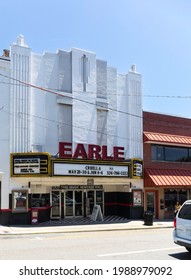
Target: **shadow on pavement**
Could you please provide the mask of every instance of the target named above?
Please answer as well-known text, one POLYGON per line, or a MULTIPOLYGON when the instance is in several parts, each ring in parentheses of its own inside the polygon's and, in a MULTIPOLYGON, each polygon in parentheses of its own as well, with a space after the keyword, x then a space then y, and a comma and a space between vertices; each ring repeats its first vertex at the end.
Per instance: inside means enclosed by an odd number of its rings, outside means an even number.
MULTIPOLYGON (((181 260, 191 260, 191 253, 190 253, 186 251, 187 252, 183 252, 171 254, 168 255, 176 259, 181 260)), ((183 249, 184 251, 184 248, 183 249)))

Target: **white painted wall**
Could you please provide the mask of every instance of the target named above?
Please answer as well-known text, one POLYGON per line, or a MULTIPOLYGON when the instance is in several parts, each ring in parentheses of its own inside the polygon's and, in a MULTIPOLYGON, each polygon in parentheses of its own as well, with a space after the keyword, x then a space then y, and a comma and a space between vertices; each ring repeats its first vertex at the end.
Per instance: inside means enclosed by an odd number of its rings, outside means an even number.
POLYGON ((30 64, 31 60, 31 49, 25 45, 24 38, 21 34, 17 39, 17 43, 11 45, 11 75, 10 73, 11 78, 10 105, 11 113, 10 117, 11 139, 10 143, 11 145, 11 152, 25 152, 29 151, 30 147, 30 91, 30 87, 25 84, 18 82, 20 81, 26 83, 30 83, 30 72, 31 68, 30 64))
MULTIPOLYGON (((68 68, 71 72, 71 82, 70 80, 70 74, 66 73, 67 79, 65 80, 66 88, 70 88, 69 83, 72 82, 72 93, 66 93, 60 90, 58 92, 64 96, 71 96, 69 103, 72 105, 72 120, 71 127, 67 127, 72 130, 72 141, 74 146, 78 143, 97 144, 97 109, 102 109, 107 111, 107 143, 109 152, 115 145, 125 147, 127 158, 134 157, 142 157, 142 117, 141 84, 141 75, 131 71, 124 75, 117 73, 117 69, 107 66, 107 72, 105 76, 107 80, 106 86, 103 87, 104 93, 106 88, 106 96, 97 95, 96 75, 100 74, 96 72, 96 54, 88 51, 73 48, 68 56, 66 52, 62 54, 62 61, 65 71, 61 71, 60 59, 62 52, 60 51, 54 54, 46 53, 41 56, 36 54, 32 54, 31 64, 32 68, 31 83, 51 90, 57 92, 61 83, 60 79, 64 77, 67 67, 70 63, 69 56, 71 59, 71 64, 68 68), (85 55, 87 61, 86 68, 86 83, 84 91, 84 84, 82 58, 85 55), (69 57, 64 61, 63 55, 69 57)), ((52 93, 32 88, 31 93, 31 144, 43 145, 43 150, 55 155, 58 151, 58 132, 59 128, 58 117, 58 100, 62 100, 63 104, 67 104, 67 100, 52 93)), ((107 64, 103 61, 103 68, 107 64)))
POLYGON ((81 50, 76 49, 72 48, 72 84, 73 106, 73 120, 72 124, 73 128, 73 144, 80 143, 88 144, 89 143, 96 144, 97 139, 97 135, 96 133, 97 129, 96 116, 96 108, 95 104, 96 98, 96 55, 93 53, 81 50), (83 86, 82 58, 83 55, 85 55, 87 59, 86 72, 87 83, 86 84, 86 90, 84 93, 83 86))
POLYGON ((128 95, 128 113, 127 126, 129 138, 129 157, 132 158, 134 157, 143 158, 143 148, 142 139, 143 135, 142 120, 142 93, 141 76, 138 72, 137 74, 133 67, 133 72, 131 69, 128 73, 127 79, 128 95))
POLYGON ((10 85, 11 81, 5 76, 10 76, 10 60, 3 57, 1 57, 0 60, 0 170, 1 192, 1 208, 7 208, 8 206, 8 201, 10 173, 10 118, 11 114, 10 101, 10 85))
MULTIPOLYGON (((71 137, 74 147, 77 143, 90 144, 97 144, 97 133, 98 123, 101 119, 97 118, 97 109, 105 110, 107 117, 107 137, 103 139, 107 141, 109 153, 113 150, 113 146, 120 146, 125 147, 126 154, 126 158, 138 157, 142 158, 143 154, 142 149, 142 100, 141 75, 137 73, 134 66, 125 74, 119 74, 116 68, 107 65, 106 61, 97 61, 96 54, 88 51, 73 48, 69 51, 60 51, 52 53, 35 54, 25 43, 23 35, 18 37, 17 42, 11 45, 11 62, 4 60, 0 60, 0 72, 12 77, 16 80, 9 80, 14 85, 4 84, 0 84, 0 102, 0 118, 1 122, 0 139, 1 146, 0 169, 2 181, 3 207, 8 207, 8 193, 11 189, 21 186, 12 179, 10 184, 10 176, 9 157, 11 152, 27 152, 32 151, 35 147, 42 148, 42 151, 48 152, 53 155, 56 155, 58 151, 58 145, 60 134, 64 139, 64 133, 58 130, 68 126, 70 130, 66 137, 71 137), (72 110, 72 116, 66 119, 72 123, 66 125, 65 120, 61 123, 60 116, 65 114, 59 112, 61 104, 66 104, 71 106, 72 110), (32 86, 23 85, 19 84, 19 80, 32 85, 32 86), (100 84, 103 80, 103 87, 101 84, 97 85, 97 80, 100 84), (59 92, 59 96, 53 93, 59 92), (85 64, 81 63, 85 60, 85 64), (95 67, 99 64, 99 68, 95 67), (40 88, 49 90, 41 90, 40 88)), ((7 80, 1 76, 0 79, 7 80)))

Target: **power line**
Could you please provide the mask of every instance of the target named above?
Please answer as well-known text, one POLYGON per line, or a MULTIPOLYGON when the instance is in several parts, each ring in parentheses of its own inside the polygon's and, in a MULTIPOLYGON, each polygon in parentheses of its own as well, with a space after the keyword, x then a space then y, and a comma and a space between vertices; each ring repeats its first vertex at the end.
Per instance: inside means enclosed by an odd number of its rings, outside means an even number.
MULTIPOLYGON (((150 98, 169 98, 176 99, 174 98, 181 99, 191 99, 191 95, 163 95, 145 94, 140 95, 143 97, 150 98)), ((19 84, 20 82, 18 79, 18 84, 8 82, 0 81, 0 84, 6 84, 16 86, 27 86, 29 87, 30 85, 23 84, 19 84)), ((132 97, 135 95, 130 94, 124 95, 126 94, 108 93, 107 92, 107 96, 127 96, 132 97)), ((54 94, 59 94, 59 90, 57 89, 51 89, 41 88, 45 91, 52 91, 56 93, 54 94)), ((15 79, 2 74, 0 74, 0 76, 3 76, 10 79, 15 79)), ((95 94, 95 92, 87 91, 86 92, 86 93, 91 94, 95 94)), ((72 91, 75 92, 84 92, 79 90, 80 91, 72 91)), ((74 97, 70 97, 72 98, 76 99, 74 97)), ((81 101, 84 101, 82 100, 78 99, 81 101)), ((70 98, 68 95, 67 97, 70 98)), ((62 96, 64 96, 63 94, 62 96)))
POLYGON ((179 98, 177 99, 181 98, 182 99, 191 98, 191 94, 190 97, 188 94, 188 96, 174 95, 143 95, 144 97, 155 98, 179 98))
MULTIPOLYGON (((50 119, 35 115, 34 115, 27 113, 21 112, 17 112, 18 116, 20 117, 25 115, 31 117, 45 121, 51 122, 52 123, 56 123, 54 124, 58 126, 60 125, 77 128, 85 131, 89 131, 95 133, 101 133, 103 135, 107 135, 108 137, 112 137, 126 140, 130 140, 135 142, 139 142, 141 143, 142 141, 137 140, 124 137, 117 135, 112 134, 107 132, 103 132, 96 130, 92 129, 88 129, 84 127, 71 124, 65 123, 61 121, 52 120, 50 119)), ((14 115, 14 113, 10 111, 4 109, 3 105, 0 109, 0 111, 1 111, 10 115, 14 115)), ((47 128, 47 126, 40 124, 35 124, 38 126, 45 128, 47 128)), ((29 120, 30 123, 34 122, 31 120, 29 120)), ((25 127, 23 127, 23 129, 28 129, 25 127)), ((15 125, 14 127, 16 127, 15 125)))
MULTIPOLYGON (((2 76, 4 77, 20 83, 26 86, 30 87, 43 91, 54 94, 55 95, 62 97, 66 97, 70 99, 76 100, 81 102, 95 106, 95 103, 87 101, 88 100, 84 100, 71 96, 71 97, 60 92, 53 90, 38 86, 32 84, 27 82, 25 82, 15 78, 7 76, 7 75, 0 74, 0 76, 2 76)), ((128 115, 139 118, 142 118, 142 116, 126 112, 109 107, 105 107, 104 105, 99 104, 99 107, 112 111, 119 113, 125 114, 128 115)))
MULTIPOLYGON (((95 106, 95 103, 80 99, 72 96, 66 95, 63 94, 63 93, 56 91, 52 89, 49 89, 31 84, 20 80, 3 74, 0 74, 0 76, 10 79, 20 84, 15 84, 9 83, 12 85, 18 85, 30 87, 46 92, 48 92, 55 95, 72 99, 95 106)), ((106 107, 100 104, 98 106, 108 110, 117 112, 142 119, 143 119, 142 114, 141 116, 139 115, 133 114, 119 110, 110 107, 106 107)), ((170 95, 166 96, 162 96, 156 95, 158 96, 151 95, 147 95, 147 97, 164 97, 169 98, 171 97, 170 95)), ((178 98, 191 98, 191 96, 183 96, 185 97, 179 96, 172 96, 172 99, 173 98, 177 97, 178 98)), ((180 127, 179 125, 173 124, 170 122, 169 121, 169 126, 180 127)), ((168 124, 164 123, 163 124, 166 126, 168 126, 168 124)), ((147 118, 144 118, 144 121, 147 121, 147 118)), ((161 121, 158 125, 161 125, 162 123, 161 121)), ((148 119, 149 121, 151 120, 149 119, 148 119)), ((79 92, 81 91, 76 91, 79 92)), ((133 95, 128 95, 131 96, 133 95)), ((117 137, 119 136, 114 136, 117 137)), ((74 92, 76 92, 75 90, 74 92)), ((68 94, 70 94, 69 92, 68 94)), ((186 127, 185 129, 187 129, 186 127)), ((189 127, 188 129, 190 129, 189 127)), ((156 122, 155 123, 156 125, 156 122)))

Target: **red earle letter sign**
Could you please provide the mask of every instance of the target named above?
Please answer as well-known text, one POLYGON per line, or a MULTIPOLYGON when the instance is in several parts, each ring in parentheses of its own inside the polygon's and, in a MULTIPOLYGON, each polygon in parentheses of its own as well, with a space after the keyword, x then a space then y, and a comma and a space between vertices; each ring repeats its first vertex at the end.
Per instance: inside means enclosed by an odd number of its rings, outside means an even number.
POLYGON ((78 158, 87 159, 87 155, 83 144, 77 144, 76 148, 73 155, 73 158, 78 158))
POLYGON ((100 160, 101 158, 101 153, 100 155, 101 151, 101 147, 98 145, 94 145, 90 144, 89 146, 88 144, 88 157, 89 159, 93 159, 100 160))
POLYGON ((110 160, 121 161, 125 159, 124 152, 124 147, 116 147, 118 146, 113 147, 113 153, 110 155, 108 155, 108 150, 107 146, 102 146, 90 144, 88 146, 88 155, 86 152, 84 145, 80 143, 78 143, 75 150, 73 154, 72 153, 72 143, 66 142, 60 142, 59 145, 59 157, 62 158, 78 158, 85 159, 106 160, 110 160))
POLYGON ((124 156, 124 147, 116 147, 116 146, 113 148, 114 160, 124 160, 125 159, 124 156))
POLYGON ((66 142, 60 142, 59 145, 59 157, 62 158, 72 158, 72 143, 66 142))

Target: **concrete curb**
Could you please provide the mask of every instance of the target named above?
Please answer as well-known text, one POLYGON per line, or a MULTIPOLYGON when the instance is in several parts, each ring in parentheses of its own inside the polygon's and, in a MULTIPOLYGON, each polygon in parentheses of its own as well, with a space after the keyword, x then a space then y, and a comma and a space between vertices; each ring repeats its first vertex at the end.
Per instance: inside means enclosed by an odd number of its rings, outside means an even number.
POLYGON ((140 222, 131 222, 127 224, 126 223, 116 224, 106 224, 86 225, 82 225, 60 226, 50 226, 46 227, 40 226, 18 227, 8 227, 0 226, 0 236, 5 235, 9 236, 18 235, 25 235, 46 234, 67 233, 91 232, 112 231, 144 230, 153 229, 169 228, 173 228, 173 222, 166 222, 162 223, 158 222, 153 224, 154 225, 144 225, 144 223, 139 221, 140 222))

